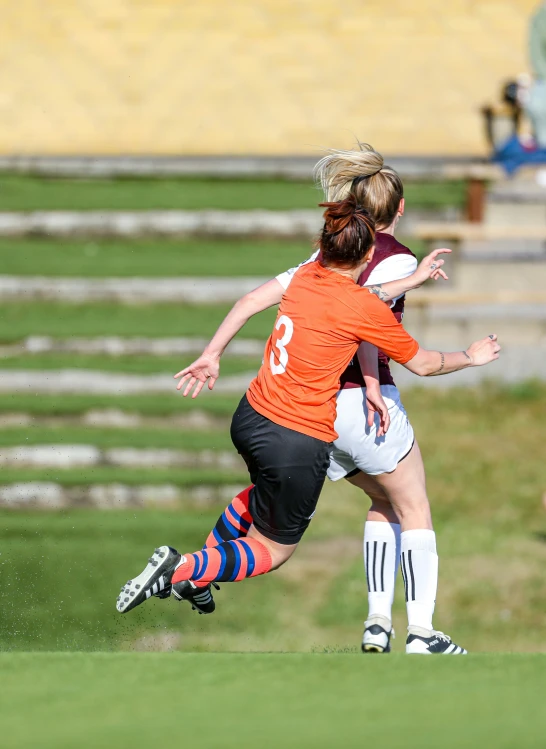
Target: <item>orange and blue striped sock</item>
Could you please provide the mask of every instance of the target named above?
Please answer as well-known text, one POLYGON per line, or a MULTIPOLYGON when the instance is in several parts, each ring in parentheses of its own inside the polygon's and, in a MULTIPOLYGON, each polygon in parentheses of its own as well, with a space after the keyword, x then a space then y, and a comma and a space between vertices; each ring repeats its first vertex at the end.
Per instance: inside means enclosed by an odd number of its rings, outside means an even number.
POLYGON ((247 538, 223 542, 213 547, 206 548, 192 554, 185 555, 182 559, 172 578, 173 585, 181 581, 190 579, 200 587, 215 582, 239 581, 245 578, 265 574, 271 570, 272 562, 269 550, 259 540, 252 538, 247 538))
POLYGON ((213 547, 226 541, 234 540, 246 537, 252 523, 252 518, 249 511, 250 492, 254 485, 251 485, 238 494, 227 507, 218 520, 215 526, 207 538, 204 548, 213 547))

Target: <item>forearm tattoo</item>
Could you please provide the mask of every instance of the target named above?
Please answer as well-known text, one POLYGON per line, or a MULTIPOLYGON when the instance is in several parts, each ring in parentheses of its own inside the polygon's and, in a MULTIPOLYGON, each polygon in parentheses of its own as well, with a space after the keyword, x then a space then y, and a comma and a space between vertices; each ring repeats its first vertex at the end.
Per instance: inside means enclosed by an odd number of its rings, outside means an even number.
POLYGON ((368 287, 368 291, 372 294, 376 295, 380 300, 384 302, 389 301, 390 297, 388 293, 384 291, 382 285, 376 285, 368 287))
MULTIPOLYGON (((460 366, 455 369, 448 370, 448 372, 444 372, 445 362, 445 356, 443 352, 439 352, 440 354, 441 360, 439 369, 430 374, 431 376, 435 376, 443 374, 447 374, 452 371, 456 371, 460 369, 464 368, 464 365, 460 366)), ((466 358, 470 363, 473 361, 466 351, 462 351, 466 358)))
POLYGON ((442 374, 444 369, 445 363, 445 356, 443 352, 437 352, 440 353, 441 360, 439 369, 438 369, 431 373, 430 374, 429 376, 437 376, 442 374))

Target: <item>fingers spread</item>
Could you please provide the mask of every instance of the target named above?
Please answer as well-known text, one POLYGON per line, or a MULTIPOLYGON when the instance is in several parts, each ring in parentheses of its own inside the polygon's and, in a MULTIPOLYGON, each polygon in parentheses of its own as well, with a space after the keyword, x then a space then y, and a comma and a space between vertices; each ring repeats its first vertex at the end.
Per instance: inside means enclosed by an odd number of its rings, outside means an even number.
POLYGON ((196 398, 200 392, 204 385, 204 382, 202 381, 198 381, 194 391, 192 395, 192 398, 196 398))
POLYGON ((193 387, 197 381, 195 377, 191 377, 183 393, 184 397, 186 397, 190 392, 193 387))
POLYGON ((180 390, 183 386, 185 381, 186 381, 192 376, 189 373, 184 375, 177 385, 177 390, 180 390))

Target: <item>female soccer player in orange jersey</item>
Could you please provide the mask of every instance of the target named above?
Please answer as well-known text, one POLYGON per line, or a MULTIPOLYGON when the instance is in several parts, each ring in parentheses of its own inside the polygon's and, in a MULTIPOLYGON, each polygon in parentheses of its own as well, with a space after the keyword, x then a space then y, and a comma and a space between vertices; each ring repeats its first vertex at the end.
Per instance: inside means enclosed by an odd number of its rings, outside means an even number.
MULTIPOLYGON (((402 568, 408 618, 407 652, 460 654, 466 652, 447 636, 434 630, 432 624, 438 581, 438 558, 421 454, 390 370, 388 357, 369 344, 362 343, 357 356, 342 375, 335 426, 338 436, 334 443, 327 476, 334 481, 344 478, 365 491, 372 501, 365 525, 363 547, 368 588, 368 610, 362 642, 362 652, 389 652, 392 632, 392 606, 398 566, 402 568), (385 435, 382 423, 375 425, 373 410, 377 406, 390 427, 385 435)), ((375 253, 357 283, 370 287, 405 278, 415 272, 417 260, 411 251, 395 239, 394 234, 405 207, 402 182, 395 170, 383 164, 383 157, 370 146, 360 143, 357 151, 332 151, 317 163, 314 173, 328 200, 339 200, 352 193, 358 203, 369 211, 376 222, 375 253)), ((293 268, 246 295, 234 306, 200 358, 176 376, 182 378, 179 387, 190 378, 184 396, 198 378, 194 397, 208 377, 211 389, 219 373, 219 360, 224 348, 252 315, 280 302, 297 268, 293 268)), ((244 536, 251 522, 248 515, 249 489, 236 496, 224 512, 206 541, 208 545, 244 536)), ((390 303, 397 320, 402 321, 405 298, 401 296, 390 303)))
MULTIPOLYGON (((244 537, 222 542, 183 556, 167 545, 157 548, 143 572, 123 586, 116 607, 123 614, 155 595, 163 597, 171 591, 178 599, 187 599, 204 614, 210 607, 210 584, 262 575, 284 564, 295 550, 314 513, 327 472, 332 442, 337 436, 334 426, 339 378, 355 354, 361 341, 368 341, 420 376, 440 371, 451 372, 471 366, 481 366, 499 357, 495 335, 473 344, 467 352, 444 353, 423 350, 404 329, 387 306, 355 282, 373 257, 375 226, 368 213, 351 197, 337 203, 326 203, 325 222, 320 239, 320 257, 298 269, 282 299, 274 329, 266 345, 264 364, 237 408, 232 421, 231 434, 235 446, 246 461, 253 484, 249 492, 248 516, 250 525, 244 537)), ((422 284, 428 277, 442 273, 436 251, 408 278, 390 284, 381 292, 393 298, 422 284)))

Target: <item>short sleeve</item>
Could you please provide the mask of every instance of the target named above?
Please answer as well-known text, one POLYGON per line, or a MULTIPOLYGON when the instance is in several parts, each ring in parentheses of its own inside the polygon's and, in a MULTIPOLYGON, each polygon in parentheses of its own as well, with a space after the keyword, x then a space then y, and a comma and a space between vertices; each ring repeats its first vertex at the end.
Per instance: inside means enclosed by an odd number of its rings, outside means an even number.
MULTIPOLYGON (((414 273, 418 265, 417 260, 413 255, 399 253, 391 256, 381 262, 373 269, 364 285, 371 286, 399 280, 406 278, 414 273)), ((391 300, 389 306, 393 308, 400 296, 391 300)))
POLYGON ((379 263, 371 272, 364 285, 369 286, 380 284, 403 279, 414 273, 418 265, 417 260, 413 255, 405 254, 397 254, 389 257, 379 263))
POLYGON ((319 254, 319 249, 313 255, 305 261, 297 266, 290 269, 276 276, 276 280, 280 283, 284 290, 286 291, 294 275, 299 268, 311 262, 315 261, 319 254))
POLYGON ((363 304, 362 316, 359 321, 357 333, 361 340, 367 341, 375 345, 389 357, 400 364, 404 364, 414 357, 419 349, 419 344, 404 328, 397 320, 388 306, 364 288, 359 293, 369 294, 370 300, 362 300, 363 304))

